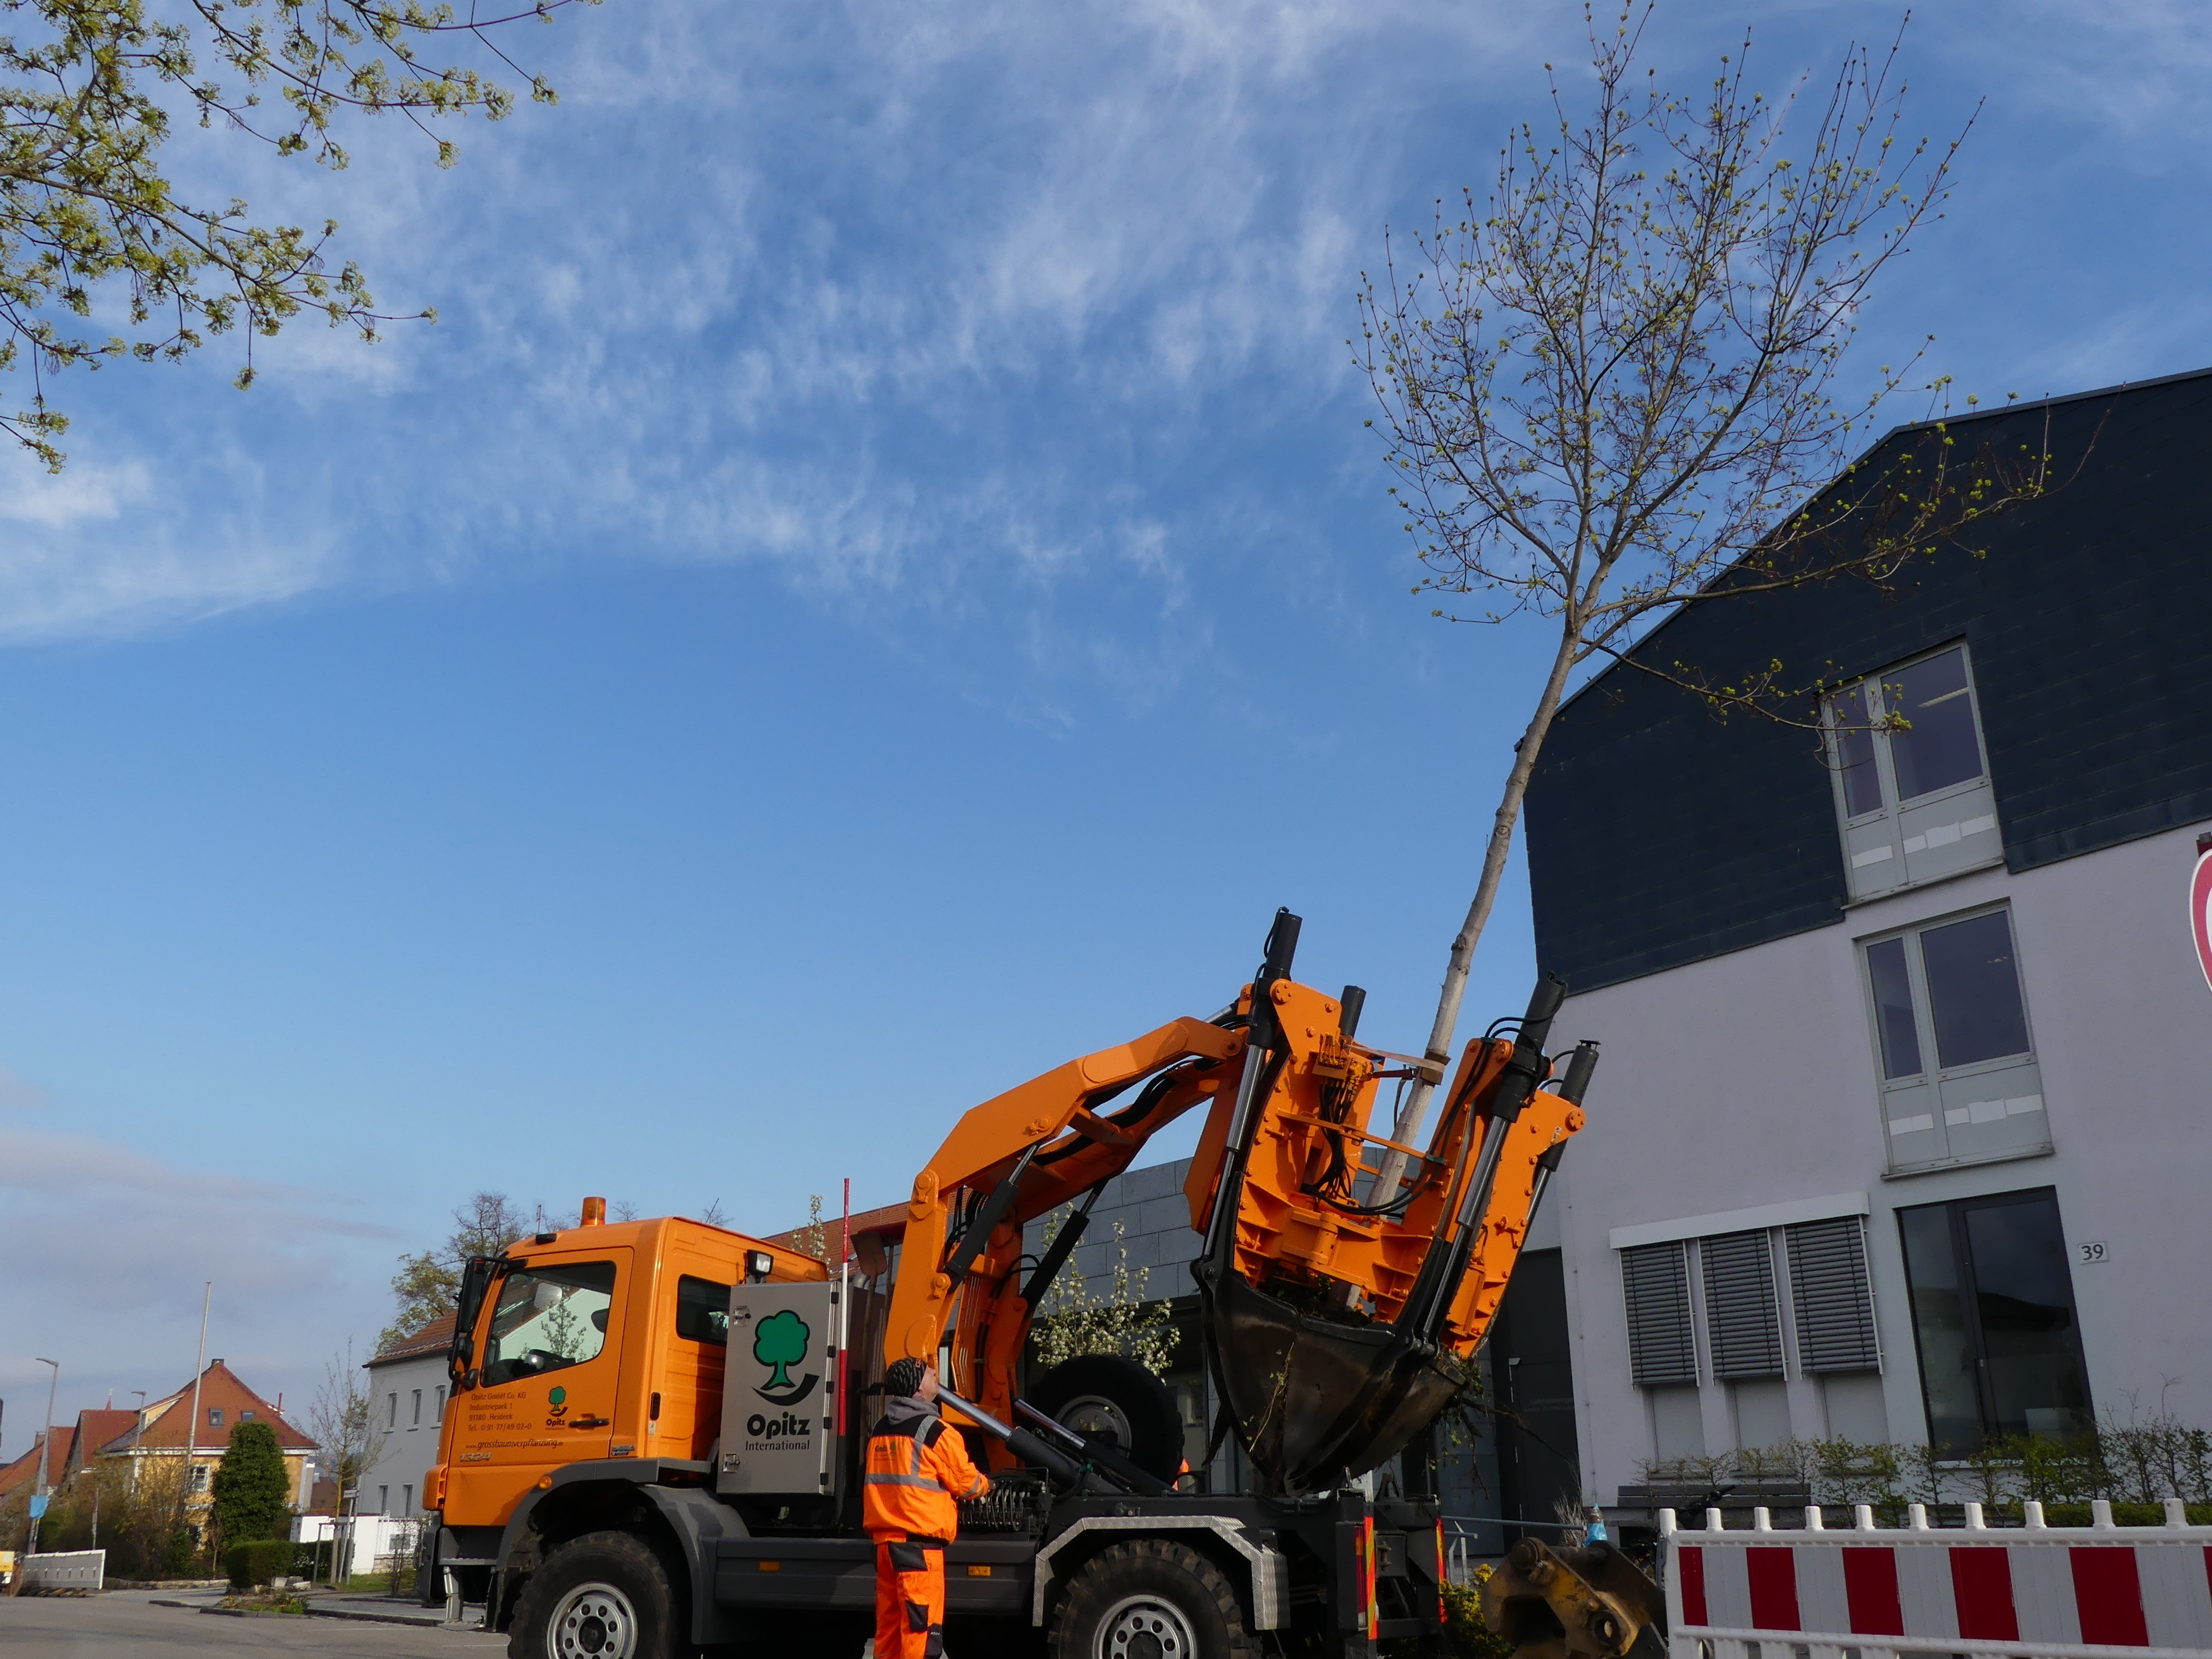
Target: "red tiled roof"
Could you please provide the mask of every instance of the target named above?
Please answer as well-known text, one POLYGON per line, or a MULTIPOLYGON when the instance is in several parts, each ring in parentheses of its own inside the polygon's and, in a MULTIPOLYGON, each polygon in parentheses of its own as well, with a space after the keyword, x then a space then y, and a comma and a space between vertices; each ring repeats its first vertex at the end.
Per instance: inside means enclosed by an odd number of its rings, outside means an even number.
MULTIPOLYGON (((193 1389, 190 1382, 166 1400, 148 1407, 156 1413, 134 1443, 147 1449, 182 1449, 190 1443, 199 1450, 219 1452, 228 1445, 231 1431, 252 1411, 252 1419, 266 1423, 274 1430, 279 1446, 289 1452, 316 1449, 316 1443, 282 1419, 270 1403, 253 1391, 218 1360, 211 1363, 200 1378, 199 1422, 195 1429, 191 1424, 193 1389), (210 1413, 222 1413, 220 1422, 211 1419, 210 1413)), ((112 1443, 102 1450, 123 1449, 112 1443)))
POLYGON ((400 1339, 364 1364, 372 1366, 444 1352, 451 1344, 457 1314, 449 1313, 435 1320, 416 1333, 400 1339))
POLYGON ((126 1440, 138 1422, 139 1413, 133 1410, 108 1408, 82 1411, 77 1419, 77 1437, 69 1461, 72 1470, 84 1468, 87 1458, 98 1455, 117 1439, 126 1440))
MULTIPOLYGON (((38 1456, 41 1448, 49 1446, 45 1430, 40 1430, 33 1447, 0 1470, 0 1497, 5 1497, 18 1489, 33 1484, 37 1478, 38 1456)), ((57 1425, 53 1428, 46 1481, 49 1487, 60 1484, 64 1478, 76 1433, 74 1426, 57 1425)))
MULTIPOLYGON (((902 1203, 858 1212, 850 1218, 850 1232, 856 1238, 867 1232, 902 1231, 908 1206, 902 1203)), ((763 1243, 793 1250, 801 1250, 800 1236, 810 1230, 811 1224, 763 1237, 763 1243)), ((821 1224, 823 1238, 831 1256, 835 1256, 841 1222, 839 1218, 825 1216, 821 1224)))

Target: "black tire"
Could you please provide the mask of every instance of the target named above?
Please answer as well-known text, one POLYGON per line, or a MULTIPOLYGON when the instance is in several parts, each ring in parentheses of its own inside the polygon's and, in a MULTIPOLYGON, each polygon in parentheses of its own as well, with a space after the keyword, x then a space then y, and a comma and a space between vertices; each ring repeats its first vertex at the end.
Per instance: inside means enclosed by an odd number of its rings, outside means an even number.
POLYGON ((527 1582, 516 1604, 510 1631, 509 1659, 673 1659, 691 1651, 687 1627, 679 1633, 678 1609, 670 1572, 657 1553, 642 1540, 621 1532, 589 1533, 557 1547, 527 1582))
POLYGON ((1095 1557, 1077 1574, 1066 1595, 1051 1641, 1050 1659, 1260 1659, 1260 1643, 1249 1630, 1230 1579, 1213 1562, 1185 1545, 1149 1537, 1113 1546, 1095 1557))
POLYGON ((1028 1403, 1060 1422, 1109 1440, 1131 1462, 1163 1481, 1174 1481, 1184 1459, 1184 1429, 1174 1397, 1164 1383, 1142 1365, 1119 1355, 1093 1354, 1070 1358, 1047 1373, 1027 1394, 1028 1403))

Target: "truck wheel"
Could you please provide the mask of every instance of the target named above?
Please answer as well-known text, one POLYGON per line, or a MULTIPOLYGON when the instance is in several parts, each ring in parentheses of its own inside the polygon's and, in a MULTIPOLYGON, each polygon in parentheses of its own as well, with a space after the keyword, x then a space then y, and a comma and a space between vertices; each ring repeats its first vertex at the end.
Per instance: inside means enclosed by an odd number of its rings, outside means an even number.
POLYGON ((1158 1377, 1140 1364, 1116 1354, 1091 1354, 1069 1359, 1048 1372, 1026 1395, 1030 1404, 1065 1425, 1112 1443, 1130 1461, 1162 1480, 1172 1482, 1182 1468, 1184 1449, 1183 1426, 1173 1395, 1158 1377))
POLYGON ((654 1552, 639 1539, 619 1532, 598 1532, 581 1536, 557 1548, 528 1581, 519 1599, 510 1629, 509 1659, 665 1659, 687 1650, 675 1644, 676 1599, 666 1568, 654 1552))
POLYGON ((1248 1630, 1231 1582, 1217 1565, 1187 1546, 1158 1539, 1141 1539, 1115 1546, 1099 1553, 1078 1573, 1070 1587, 1051 1643, 1051 1659, 1260 1659, 1260 1644, 1248 1630))

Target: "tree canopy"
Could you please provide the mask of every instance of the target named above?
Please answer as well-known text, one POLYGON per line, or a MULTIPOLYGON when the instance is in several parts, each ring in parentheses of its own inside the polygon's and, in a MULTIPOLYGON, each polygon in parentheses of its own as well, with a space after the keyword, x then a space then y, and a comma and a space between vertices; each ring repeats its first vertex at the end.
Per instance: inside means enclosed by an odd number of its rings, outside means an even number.
POLYGON ((396 1304, 394 1322, 379 1335, 380 1352, 454 1310, 463 1271, 471 1256, 496 1257, 516 1239, 532 1231, 531 1216, 502 1193, 477 1192, 453 1212, 453 1230, 441 1243, 428 1250, 399 1256, 400 1270, 391 1281, 396 1304))
POLYGON ((228 1545, 278 1536, 289 1517, 290 1480, 273 1426, 259 1420, 235 1425, 211 1484, 215 1516, 221 1539, 228 1545))
POLYGON ((556 102, 553 87, 520 69, 491 34, 502 25, 550 15, 574 0, 543 0, 490 19, 413 0, 0 0, 16 32, 0 36, 0 369, 29 369, 28 404, 0 413, 0 428, 57 471, 69 417, 47 400, 46 380, 65 368, 183 359, 216 335, 242 331, 239 386, 253 381, 252 344, 307 311, 373 340, 382 321, 363 272, 349 259, 332 269, 325 252, 338 228, 257 222, 244 199, 185 200, 164 167, 163 147, 179 114, 336 170, 350 161, 339 134, 349 118, 395 112, 422 131, 447 167, 458 153, 451 139, 431 134, 427 121, 477 111, 494 121, 513 111, 516 94, 466 57, 487 57, 526 83, 532 100, 556 102))
MULTIPOLYGON (((1470 963, 1502 880, 1528 779, 1573 676, 1590 659, 1626 661, 1732 707, 1814 724, 1820 684, 1794 685, 1780 664, 1753 687, 1715 683, 1699 665, 1653 665, 1633 647, 1679 608, 1850 575, 1886 588, 1911 563, 2048 488, 2047 454, 1961 456, 1940 419, 1882 468, 1860 471, 1846 463, 1888 402, 1918 371, 1924 342, 1875 368, 1844 370, 1868 301, 1919 234, 1940 219, 1969 119, 1948 143, 1913 137, 1905 123, 1899 39, 1881 52, 1849 46, 1824 94, 1769 100, 1747 74, 1748 35, 1696 93, 1668 93, 1635 59, 1656 0, 1628 0, 1605 23, 1587 6, 1588 76, 1552 77, 1550 117, 1510 132, 1486 193, 1468 188, 1420 234, 1386 243, 1382 270, 1363 280, 1354 362, 1370 381, 1393 480, 1389 494, 1423 569, 1413 589, 1448 620, 1494 624, 1526 615, 1555 629, 1553 648, 1486 838, 1475 894, 1450 952, 1421 1078, 1409 1092, 1392 1139, 1413 1139, 1448 1059, 1470 963)), ((1405 1154, 1386 1153, 1376 1190, 1395 1197, 1405 1154)), ((1948 376, 1927 385, 1932 413, 1948 405, 1948 376)))

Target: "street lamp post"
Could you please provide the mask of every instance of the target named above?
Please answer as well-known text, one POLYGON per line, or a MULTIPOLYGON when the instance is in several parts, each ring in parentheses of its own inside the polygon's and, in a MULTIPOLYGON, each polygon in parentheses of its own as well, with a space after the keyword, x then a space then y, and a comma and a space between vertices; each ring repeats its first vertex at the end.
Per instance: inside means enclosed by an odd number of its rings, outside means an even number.
POLYGON ((36 1482, 26 1556, 37 1553, 39 1530, 49 1495, 50 1485, 48 1478, 52 1453, 52 1439, 53 1414, 58 1377, 58 1361, 38 1357, 36 1362, 48 1364, 52 1369, 49 1400, 46 1415, 46 1426, 38 1459, 36 1482))

